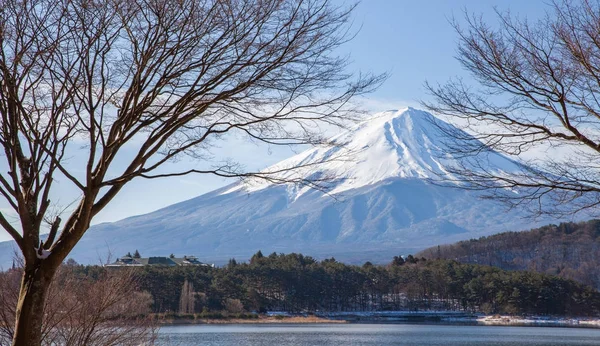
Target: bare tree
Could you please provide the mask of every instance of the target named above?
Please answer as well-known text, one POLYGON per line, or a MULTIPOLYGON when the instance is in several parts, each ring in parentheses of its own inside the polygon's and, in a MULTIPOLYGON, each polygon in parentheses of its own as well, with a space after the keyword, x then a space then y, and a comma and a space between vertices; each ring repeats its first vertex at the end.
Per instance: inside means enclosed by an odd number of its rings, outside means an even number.
POLYGON ((324 143, 319 134, 319 124, 339 124, 353 113, 348 103, 354 96, 371 91, 385 76, 353 75, 346 72, 347 60, 335 55, 335 49, 348 40, 349 20, 353 8, 336 7, 326 0, 128 0, 122 1, 56 0, 5 1, 0 5, 0 143, 3 147, 6 171, 0 174, 0 194, 18 217, 18 225, 10 222, 6 214, 0 214, 0 224, 14 239, 24 257, 24 270, 16 313, 14 345, 40 345, 44 304, 55 271, 87 230, 92 219, 134 178, 150 179, 188 174, 214 174, 227 177, 255 177, 280 182, 290 180, 308 183, 294 178, 282 178, 274 172, 247 172, 232 162, 183 171, 168 171, 165 164, 186 154, 202 163, 210 162, 210 149, 214 142, 228 133, 236 133, 257 141, 278 145, 324 143), (75 187, 81 195, 70 213, 55 213, 56 180, 75 187), (39 237, 46 221, 49 225, 47 238, 39 237))
POLYGON ((466 15, 466 27, 455 25, 460 40, 457 58, 474 79, 472 85, 458 78, 441 85, 427 85, 429 91, 434 97, 434 102, 425 103, 430 110, 447 116, 460 130, 445 130, 448 144, 460 163, 450 168, 450 174, 446 179, 459 183, 466 188, 486 190, 488 197, 500 199, 512 206, 522 206, 537 214, 569 214, 596 207, 600 201, 600 2, 584 0, 576 2, 566 1, 554 3, 544 18, 534 23, 497 10, 498 25, 492 26, 486 24, 481 17, 466 15), (518 161, 512 169, 504 170, 488 160, 494 152, 505 153, 518 161))
MULTIPOLYGON (((117 345, 135 345, 152 342, 156 336, 154 322, 149 315, 152 299, 149 293, 140 292, 137 288, 134 270, 125 269, 101 269, 92 277, 80 274, 71 266, 61 266, 49 288, 44 308, 45 312, 42 322, 41 345, 96 345, 100 346, 117 345)), ((0 274, 0 345, 10 341, 14 334, 15 309, 19 294, 19 279, 22 274, 21 269, 15 269, 0 274)))
POLYGON ((245 311, 243 304, 239 299, 227 298, 226 298, 224 302, 224 306, 226 311, 229 313, 240 313, 245 311))
POLYGON ((14 334, 14 327, 16 304, 18 300, 19 286, 22 273, 20 270, 12 269, 6 272, 0 273, 0 344, 7 344, 11 341, 14 334))
POLYGON ((195 296, 196 292, 194 290, 193 285, 186 279, 183 285, 180 297, 180 302, 179 313, 184 314, 191 314, 195 313, 195 296))

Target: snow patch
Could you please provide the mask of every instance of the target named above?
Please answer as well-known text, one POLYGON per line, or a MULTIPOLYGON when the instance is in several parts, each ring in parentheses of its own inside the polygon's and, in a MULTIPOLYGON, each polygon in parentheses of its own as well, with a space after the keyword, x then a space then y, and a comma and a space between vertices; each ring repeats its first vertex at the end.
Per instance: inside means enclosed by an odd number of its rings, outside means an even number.
POLYGON ((36 257, 39 259, 44 259, 48 258, 51 253, 51 251, 47 250, 42 248, 40 252, 40 248, 38 248, 34 247, 36 253, 36 257))

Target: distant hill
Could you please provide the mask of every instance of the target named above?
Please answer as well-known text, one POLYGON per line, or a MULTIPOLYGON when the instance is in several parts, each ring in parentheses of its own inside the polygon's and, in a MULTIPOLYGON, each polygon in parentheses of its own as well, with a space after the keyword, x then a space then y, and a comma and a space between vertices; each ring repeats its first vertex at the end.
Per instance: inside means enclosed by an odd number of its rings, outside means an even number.
POLYGON ((528 231, 518 232, 507 232, 456 243, 448 245, 435 246, 422 251, 417 255, 431 259, 439 258, 446 259, 452 259, 465 263, 490 265, 509 270, 527 270, 556 275, 600 288, 600 224, 600 220, 591 220, 586 222, 574 223, 562 223, 558 225, 550 225, 528 231))

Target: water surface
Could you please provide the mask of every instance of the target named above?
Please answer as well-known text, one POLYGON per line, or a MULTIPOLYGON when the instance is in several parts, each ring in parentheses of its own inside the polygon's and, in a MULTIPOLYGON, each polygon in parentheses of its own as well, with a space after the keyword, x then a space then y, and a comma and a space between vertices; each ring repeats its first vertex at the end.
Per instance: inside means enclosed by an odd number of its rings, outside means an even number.
POLYGON ((244 346, 280 345, 285 346, 320 346, 407 345, 442 346, 476 345, 499 346, 514 346, 518 345, 535 346, 559 346, 600 345, 600 329, 544 327, 459 326, 437 325, 383 324, 284 324, 278 325, 258 324, 244 325, 202 325, 162 327, 159 333, 159 345, 190 346, 194 345, 223 346, 227 345, 244 346))

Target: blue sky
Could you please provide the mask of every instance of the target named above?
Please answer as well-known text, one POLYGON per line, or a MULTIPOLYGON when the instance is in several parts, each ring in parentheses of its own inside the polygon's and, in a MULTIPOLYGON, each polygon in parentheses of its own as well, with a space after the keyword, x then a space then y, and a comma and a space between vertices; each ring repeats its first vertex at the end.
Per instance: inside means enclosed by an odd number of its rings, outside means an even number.
MULTIPOLYGON (((354 14, 354 27, 360 30, 355 38, 342 49, 341 54, 349 54, 352 61, 351 69, 378 73, 389 72, 390 77, 383 86, 365 101, 365 106, 374 111, 400 108, 409 105, 418 106, 420 100, 428 99, 423 86, 425 82, 443 82, 454 76, 468 77, 454 58, 458 37, 448 21, 453 17, 462 22, 463 10, 481 15, 491 23, 495 21, 494 6, 503 11, 510 9, 512 13, 534 19, 539 18, 548 8, 547 1, 529 0, 488 1, 484 0, 362 0, 354 14)), ((209 176, 188 176, 188 177, 149 181, 139 180, 131 182, 113 202, 97 218, 94 223, 114 221, 130 216, 146 213, 199 195, 235 181, 209 176)), ((214 155, 234 158, 249 169, 260 169, 293 155, 294 151, 287 148, 266 148, 244 142, 234 141, 216 149, 214 155)), ((0 231, 0 240, 8 239, 8 235, 0 231)), ((193 163, 182 161, 176 165, 193 165, 193 163)), ((350 3, 343 0, 332 0, 336 3, 350 3)))
POLYGON ((477 15, 481 14, 486 21, 492 25, 496 22, 495 7, 502 12, 509 10, 514 14, 533 20, 541 17, 548 8, 547 1, 535 0, 503 1, 469 0, 423 0, 419 1, 401 0, 370 0, 361 2, 355 14, 356 24, 363 24, 355 40, 346 45, 358 69, 378 72, 389 71, 392 77, 371 97, 391 104, 404 102, 415 103, 427 97, 423 87, 424 82, 443 82, 454 76, 468 77, 454 58, 457 44, 457 35, 450 23, 453 17, 459 22, 463 22, 464 11, 477 15))

